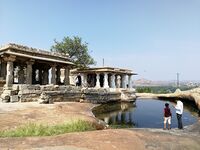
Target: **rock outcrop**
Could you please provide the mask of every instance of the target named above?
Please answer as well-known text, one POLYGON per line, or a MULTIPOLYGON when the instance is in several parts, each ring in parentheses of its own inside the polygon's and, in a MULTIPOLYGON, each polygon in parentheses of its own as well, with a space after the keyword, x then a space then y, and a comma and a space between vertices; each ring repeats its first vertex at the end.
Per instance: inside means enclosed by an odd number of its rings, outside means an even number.
POLYGON ((189 101, 194 101, 200 111, 200 88, 195 88, 195 89, 184 91, 179 90, 181 89, 177 89, 174 93, 164 94, 160 94, 144 93, 136 93, 136 96, 139 97, 144 97, 159 98, 167 98, 182 99, 187 99, 189 101))

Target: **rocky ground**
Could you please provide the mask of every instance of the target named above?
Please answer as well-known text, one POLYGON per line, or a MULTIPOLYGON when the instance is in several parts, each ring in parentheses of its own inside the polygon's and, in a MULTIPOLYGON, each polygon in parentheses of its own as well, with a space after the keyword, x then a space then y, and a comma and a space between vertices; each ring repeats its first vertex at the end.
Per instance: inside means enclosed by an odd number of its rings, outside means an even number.
MULTIPOLYGON (((154 129, 108 129, 93 131, 74 133, 69 133, 55 136, 47 137, 36 137, 0 138, 0 149, 29 149, 62 150, 66 149, 77 150, 96 149, 110 150, 114 149, 123 150, 131 150, 135 149, 140 150, 146 149, 153 150, 151 149, 162 150, 172 150, 170 149, 179 150, 186 149, 191 150, 200 149, 200 121, 195 124, 186 128, 183 130, 174 129, 170 130, 154 129)), ((68 103, 58 103, 46 105, 40 105, 36 103, 16 103, 10 104, 0 103, 0 129, 2 130, 6 129, 15 128, 15 127, 31 121, 39 123, 50 124, 56 124, 69 121, 75 119, 81 119, 86 120, 97 123, 97 119, 92 115, 91 110, 95 105, 87 103, 75 103, 72 102, 68 103)))

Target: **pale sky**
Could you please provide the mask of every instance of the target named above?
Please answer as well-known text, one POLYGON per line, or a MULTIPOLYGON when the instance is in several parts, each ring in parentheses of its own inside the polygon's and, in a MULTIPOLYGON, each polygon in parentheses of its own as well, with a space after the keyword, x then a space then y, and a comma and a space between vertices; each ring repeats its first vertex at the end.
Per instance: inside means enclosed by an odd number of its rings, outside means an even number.
POLYGON ((61 40, 65 36, 77 36, 82 37, 83 41, 88 42, 88 46, 91 54, 97 62, 97 67, 102 66, 102 59, 104 58, 106 66, 110 66, 131 69, 139 74, 134 79, 145 78, 151 80, 176 80, 176 72, 180 73, 180 80, 200 80, 199 58, 200 56, 200 0, 101 0, 97 1, 93 0, 0 0, 0 46, 10 42, 48 50, 50 49, 54 39, 61 40))

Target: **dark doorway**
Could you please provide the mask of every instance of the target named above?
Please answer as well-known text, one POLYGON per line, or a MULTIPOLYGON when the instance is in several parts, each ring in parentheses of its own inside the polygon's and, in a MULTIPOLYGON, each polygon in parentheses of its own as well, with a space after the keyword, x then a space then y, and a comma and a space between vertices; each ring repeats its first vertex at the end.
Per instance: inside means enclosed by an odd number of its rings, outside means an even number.
POLYGON ((79 74, 76 78, 76 86, 81 86, 81 76, 79 74))
POLYGON ((100 87, 103 87, 104 83, 104 75, 102 74, 100 74, 100 87))

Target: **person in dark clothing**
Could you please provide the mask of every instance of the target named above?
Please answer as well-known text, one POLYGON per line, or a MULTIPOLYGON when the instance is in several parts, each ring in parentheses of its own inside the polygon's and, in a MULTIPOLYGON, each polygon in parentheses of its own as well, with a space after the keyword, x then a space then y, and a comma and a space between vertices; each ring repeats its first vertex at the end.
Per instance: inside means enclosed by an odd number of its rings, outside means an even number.
POLYGON ((168 129, 171 129, 170 124, 171 126, 171 118, 172 116, 171 111, 169 107, 169 104, 167 103, 165 103, 164 114, 164 129, 163 127, 164 131, 166 129, 166 125, 168 121, 168 129))

